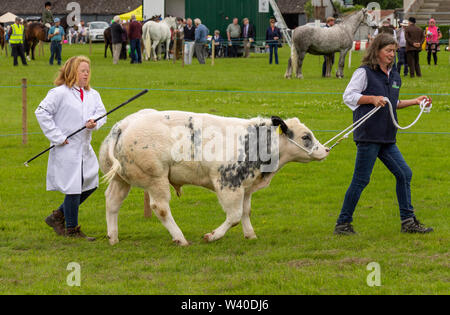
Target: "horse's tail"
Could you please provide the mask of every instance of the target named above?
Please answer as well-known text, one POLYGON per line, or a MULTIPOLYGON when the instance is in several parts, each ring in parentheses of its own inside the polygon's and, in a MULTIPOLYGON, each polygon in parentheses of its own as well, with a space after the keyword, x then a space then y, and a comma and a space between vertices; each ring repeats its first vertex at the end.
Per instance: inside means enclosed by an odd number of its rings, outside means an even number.
POLYGON ((150 30, 150 26, 149 24, 145 24, 144 26, 145 28, 143 34, 144 44, 146 57, 147 61, 151 56, 151 43, 150 30))
MULTIPOLYGON (((291 51, 291 60, 292 68, 294 76, 298 75, 297 74, 298 66, 298 60, 299 58, 297 49, 295 43, 294 39, 292 42, 291 51)), ((292 40, 294 37, 295 28, 292 33, 292 40)))

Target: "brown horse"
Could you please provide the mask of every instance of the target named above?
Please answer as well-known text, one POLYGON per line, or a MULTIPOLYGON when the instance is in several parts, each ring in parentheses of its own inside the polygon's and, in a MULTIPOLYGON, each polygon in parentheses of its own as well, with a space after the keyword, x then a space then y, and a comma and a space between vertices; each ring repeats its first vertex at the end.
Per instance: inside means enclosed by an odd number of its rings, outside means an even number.
POLYGON ((107 51, 109 45, 109 47, 111 52, 111 56, 113 54, 112 51, 112 42, 111 27, 107 27, 104 32, 104 36, 105 48, 104 57, 107 58, 107 51))
MULTIPOLYGON (((31 22, 33 23, 26 24, 24 32, 25 32, 25 39, 24 46, 27 57, 29 57, 30 51, 31 49, 32 60, 35 60, 35 48, 40 41, 49 42, 47 35, 48 30, 42 23, 38 22, 31 22)), ((61 18, 60 24, 63 28, 66 35, 67 33, 68 26, 67 21, 67 15, 61 18)))
POLYGON ((41 23, 37 22, 32 22, 25 27, 25 42, 24 44, 27 57, 29 57, 30 53, 30 49, 31 50, 32 60, 35 60, 35 48, 39 42, 40 41, 46 41, 47 39, 45 26, 41 23))
POLYGON ((0 27, 0 42, 1 50, 3 50, 5 42, 5 32, 3 27, 1 25, 0 27))

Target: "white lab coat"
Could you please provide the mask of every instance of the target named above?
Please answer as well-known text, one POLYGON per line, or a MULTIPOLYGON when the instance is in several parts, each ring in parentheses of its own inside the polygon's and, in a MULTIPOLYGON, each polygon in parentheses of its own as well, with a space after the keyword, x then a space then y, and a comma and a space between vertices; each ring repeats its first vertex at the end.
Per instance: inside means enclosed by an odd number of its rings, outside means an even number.
POLYGON ((98 121, 96 128, 89 130, 87 128, 68 139, 69 144, 61 145, 71 133, 84 126, 89 119, 95 119, 107 113, 98 92, 91 88, 89 91, 84 90, 84 98, 82 103, 79 92, 74 88, 69 88, 64 84, 50 90, 45 98, 39 105, 35 112, 37 119, 42 130, 51 143, 56 145, 49 154, 47 173, 47 190, 59 191, 65 194, 77 194, 98 187, 98 171, 99 167, 96 155, 90 143, 93 130, 98 130, 106 121, 106 117, 98 121))

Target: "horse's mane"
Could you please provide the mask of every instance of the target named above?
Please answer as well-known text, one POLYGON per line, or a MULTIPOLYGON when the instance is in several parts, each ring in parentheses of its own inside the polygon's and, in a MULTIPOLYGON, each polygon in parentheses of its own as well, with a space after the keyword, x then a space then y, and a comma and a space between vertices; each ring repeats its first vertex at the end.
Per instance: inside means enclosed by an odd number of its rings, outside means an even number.
POLYGON ((356 10, 358 11, 354 11, 342 17, 343 21, 346 21, 357 14, 361 12, 361 10, 356 10))

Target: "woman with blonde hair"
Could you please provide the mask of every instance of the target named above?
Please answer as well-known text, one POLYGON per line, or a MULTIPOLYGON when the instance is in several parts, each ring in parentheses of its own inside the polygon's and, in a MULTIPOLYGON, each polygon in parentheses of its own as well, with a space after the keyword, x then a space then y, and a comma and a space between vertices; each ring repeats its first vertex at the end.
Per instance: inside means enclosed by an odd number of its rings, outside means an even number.
POLYGON ((82 56, 76 56, 67 60, 60 70, 54 83, 57 87, 51 89, 35 111, 35 115, 44 134, 55 148, 50 151, 47 170, 47 191, 59 191, 65 194, 64 202, 44 220, 48 225, 53 228, 58 235, 63 235, 68 237, 85 238, 89 241, 95 240, 81 232, 78 222, 78 213, 79 205, 85 201, 95 190, 98 186, 98 162, 94 150, 90 144, 93 130, 98 130, 106 121, 106 117, 96 122, 94 120, 106 113, 99 93, 90 87, 90 81, 91 71, 89 58, 82 56), (67 136, 84 125, 86 129, 67 140, 67 136))

